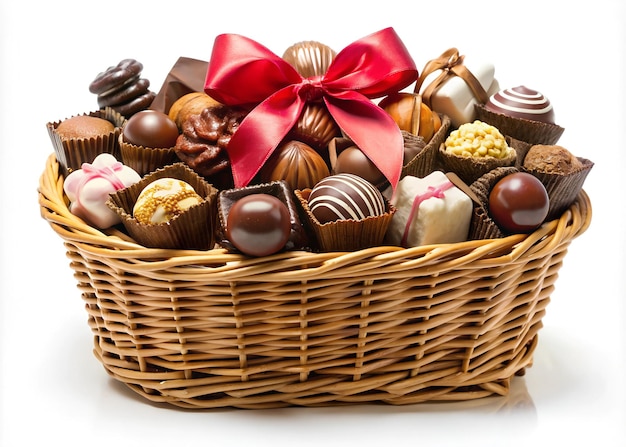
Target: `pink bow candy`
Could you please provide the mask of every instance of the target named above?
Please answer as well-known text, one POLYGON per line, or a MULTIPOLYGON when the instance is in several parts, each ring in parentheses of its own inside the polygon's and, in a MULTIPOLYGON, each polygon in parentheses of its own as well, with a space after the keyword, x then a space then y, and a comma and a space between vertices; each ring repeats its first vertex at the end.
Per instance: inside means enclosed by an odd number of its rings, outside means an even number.
POLYGON ((411 226, 419 211, 421 204, 425 201, 431 198, 436 198, 443 199, 446 191, 454 186, 453 182, 448 181, 436 187, 430 186, 421 194, 416 195, 413 202, 405 227, 401 242, 402 247, 406 247, 411 226))
POLYGON ((70 211, 87 222, 99 228, 108 228, 120 222, 119 216, 105 204, 110 194, 138 182, 141 178, 137 172, 117 161, 113 155, 106 153, 97 156, 92 163, 82 163, 81 169, 74 171, 67 176, 64 183, 64 190, 70 200, 70 211))
POLYGON ((403 138, 395 120, 370 100, 397 92, 417 80, 418 72, 410 55, 393 28, 387 28, 352 43, 339 52, 323 76, 304 78, 288 63, 257 42, 239 35, 223 34, 216 37, 208 67, 204 90, 210 96, 225 105, 254 107, 242 122, 230 140, 227 150, 231 163, 235 187, 246 186, 253 178, 297 121, 306 103, 321 100, 339 127, 365 154, 379 169, 395 189, 400 178, 403 161, 403 138))

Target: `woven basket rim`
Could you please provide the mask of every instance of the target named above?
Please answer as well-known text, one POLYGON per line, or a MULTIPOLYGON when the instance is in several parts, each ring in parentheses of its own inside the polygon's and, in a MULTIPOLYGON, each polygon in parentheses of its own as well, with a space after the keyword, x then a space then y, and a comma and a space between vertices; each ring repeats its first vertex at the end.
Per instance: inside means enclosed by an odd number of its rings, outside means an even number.
POLYGON ((265 257, 247 257, 218 248, 205 251, 144 248, 118 230, 97 230, 70 213, 57 160, 52 154, 40 179, 39 196, 41 215, 63 240, 83 298, 94 337, 94 353, 109 374, 148 400, 189 408, 263 408, 380 402, 400 405, 433 400, 469 400, 494 394, 507 395, 512 375, 522 374, 531 363, 541 322, 570 241, 587 230, 591 219, 590 199, 584 191, 563 215, 528 235, 408 248, 381 246, 350 252, 322 252, 291 251, 265 257))
POLYGON ((53 153, 48 156, 44 172, 40 176, 38 190, 41 215, 65 242, 80 246, 82 250, 105 257, 130 259, 137 258, 184 265, 192 262, 231 263, 238 262, 250 265, 266 262, 286 262, 309 263, 314 266, 331 261, 334 266, 352 262, 356 259, 376 259, 380 262, 394 262, 394 258, 401 259, 419 259, 423 263, 440 262, 444 259, 448 266, 457 266, 467 263, 478 263, 483 267, 514 261, 530 250, 545 252, 553 251, 556 245, 575 238, 585 232, 591 223, 592 211, 589 197, 583 189, 574 203, 560 218, 547 222, 531 234, 516 234, 496 239, 470 240, 461 243, 428 245, 406 248, 385 245, 352 252, 325 252, 289 251, 261 258, 251 258, 219 248, 207 250, 191 250, 147 248, 137 243, 119 229, 99 230, 89 225, 69 211, 67 199, 63 191, 63 179, 56 157, 53 153), (547 245, 541 243, 549 238, 547 245))

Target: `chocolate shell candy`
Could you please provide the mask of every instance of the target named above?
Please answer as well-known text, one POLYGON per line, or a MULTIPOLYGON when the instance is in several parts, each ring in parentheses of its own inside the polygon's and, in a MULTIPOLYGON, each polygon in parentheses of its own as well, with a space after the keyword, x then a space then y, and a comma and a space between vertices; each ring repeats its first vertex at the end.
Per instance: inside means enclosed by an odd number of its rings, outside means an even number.
POLYGON ((321 76, 325 74, 336 55, 336 52, 326 45, 315 41, 303 41, 295 44, 286 49, 282 57, 296 69, 300 75, 304 77, 321 76))
POLYGON ((321 152, 325 151, 329 143, 332 139, 341 135, 341 130, 332 117, 324 104, 318 103, 307 103, 304 108, 301 115, 291 131, 291 137, 304 142, 321 152))
POLYGON ((281 144, 272 155, 262 168, 259 175, 262 182, 267 182, 285 180, 292 190, 299 189, 312 188, 317 182, 330 175, 328 167, 323 158, 312 148, 308 145, 302 142, 294 140, 290 140, 281 144))
POLYGON ((485 106, 486 109, 495 113, 499 113, 513 117, 554 124, 555 122, 555 114, 551 103, 542 93, 524 86, 516 87, 502 90, 491 96, 485 106))

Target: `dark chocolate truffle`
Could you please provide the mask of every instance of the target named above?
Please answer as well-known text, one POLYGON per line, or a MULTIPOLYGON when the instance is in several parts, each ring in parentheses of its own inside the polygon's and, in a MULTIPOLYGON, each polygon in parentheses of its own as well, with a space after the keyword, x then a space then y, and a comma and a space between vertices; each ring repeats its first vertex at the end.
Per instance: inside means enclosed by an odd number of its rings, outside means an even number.
POLYGON ((529 173, 517 172, 505 176, 496 183, 489 194, 489 213, 498 226, 509 233, 527 233, 533 231, 541 225, 547 216, 549 209, 549 199, 546 189, 539 179, 529 173))
POLYGON ((385 213, 386 209, 384 199, 380 191, 368 181, 354 174, 343 173, 330 176, 319 182, 312 190, 308 200, 308 205, 311 212, 321 224, 341 220, 353 220, 358 221, 370 217, 379 216, 385 213))
POLYGON ((514 118, 518 118, 554 124, 555 120, 554 110, 549 100, 541 93, 532 89, 522 86, 502 90, 491 96, 485 106, 485 108, 495 113, 503 114, 514 118))
POLYGON ((128 119, 123 129, 123 137, 124 141, 138 146, 142 146, 150 148, 170 148, 175 146, 179 133, 178 128, 173 120, 167 115, 161 112, 153 110, 145 110, 136 113, 128 119))
POLYGON ((281 250, 289 240, 291 227, 289 210, 283 202, 273 195, 260 193, 248 195, 236 201, 230 209, 227 220, 226 235, 232 244, 243 253, 252 256, 265 256, 273 254, 281 250))

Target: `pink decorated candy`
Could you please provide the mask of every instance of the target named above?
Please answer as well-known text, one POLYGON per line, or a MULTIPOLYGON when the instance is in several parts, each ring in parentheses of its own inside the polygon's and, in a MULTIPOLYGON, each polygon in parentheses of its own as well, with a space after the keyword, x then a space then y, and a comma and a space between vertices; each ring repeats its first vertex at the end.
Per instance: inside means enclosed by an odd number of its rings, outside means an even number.
POLYGON ((110 194, 138 182, 141 178, 139 174, 131 168, 117 161, 113 155, 105 153, 96 157, 92 164, 84 163, 81 168, 69 174, 64 183, 64 190, 70 201, 70 212, 97 228, 106 229, 120 222, 119 216, 106 205, 110 194))

